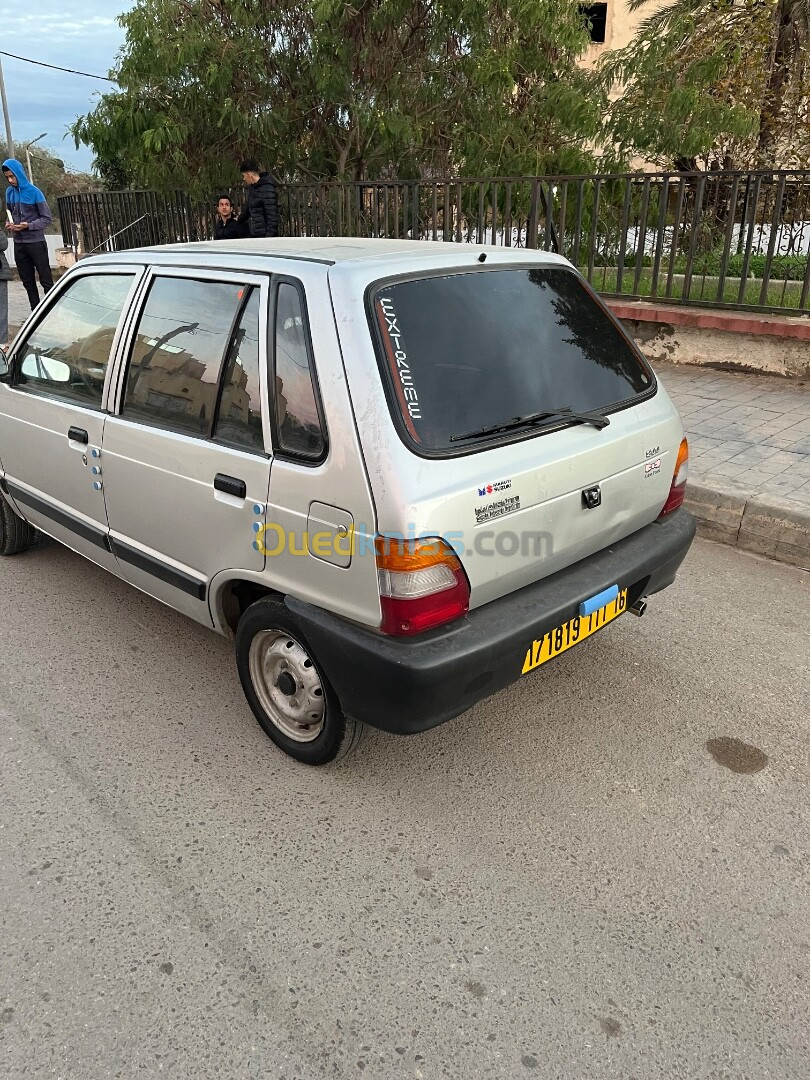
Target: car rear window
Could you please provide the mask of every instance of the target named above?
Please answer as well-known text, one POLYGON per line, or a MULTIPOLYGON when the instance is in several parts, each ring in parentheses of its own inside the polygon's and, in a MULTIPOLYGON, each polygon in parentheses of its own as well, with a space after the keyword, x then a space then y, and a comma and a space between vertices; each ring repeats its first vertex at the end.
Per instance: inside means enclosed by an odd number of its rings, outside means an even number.
POLYGON ((576 412, 608 411, 650 391, 654 379, 639 357, 573 271, 554 267, 457 273, 386 284, 378 288, 372 298, 382 361, 392 405, 411 441, 424 453, 465 453, 496 438, 534 435, 535 428, 477 435, 471 433, 545 410, 564 408, 576 412))

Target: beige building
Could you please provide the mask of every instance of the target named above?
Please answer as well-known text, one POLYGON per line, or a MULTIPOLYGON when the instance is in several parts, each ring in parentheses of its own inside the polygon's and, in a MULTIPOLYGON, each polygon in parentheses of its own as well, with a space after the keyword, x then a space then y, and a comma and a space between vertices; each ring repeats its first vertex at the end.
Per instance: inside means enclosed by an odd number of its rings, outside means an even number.
MULTIPOLYGON (((621 49, 630 44, 642 23, 654 12, 671 4, 674 0, 652 0, 633 12, 629 10, 628 0, 606 0, 600 3, 582 4, 581 8, 590 18, 592 43, 580 60, 583 67, 592 67, 607 51, 621 49)), ((657 166, 641 157, 631 158, 628 166, 631 171, 638 172, 656 171, 657 166)), ((621 90, 615 86, 611 92, 611 98, 619 97, 621 90)))
POLYGON ((633 12, 629 10, 628 0, 607 0, 601 3, 581 4, 582 10, 586 12, 591 21, 592 44, 582 59, 583 66, 592 66, 605 51, 625 48, 632 40, 640 24, 658 9, 670 5, 674 0, 651 0, 640 9, 633 12))

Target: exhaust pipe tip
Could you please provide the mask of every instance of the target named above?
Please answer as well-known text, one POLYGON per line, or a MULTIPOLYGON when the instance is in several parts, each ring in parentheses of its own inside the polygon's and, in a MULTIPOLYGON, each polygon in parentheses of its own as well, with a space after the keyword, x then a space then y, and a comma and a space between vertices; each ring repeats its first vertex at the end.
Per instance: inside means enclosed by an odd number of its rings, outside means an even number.
POLYGON ((628 610, 634 615, 641 618, 645 613, 647 609, 647 600, 643 598, 639 598, 634 604, 630 606, 628 610))

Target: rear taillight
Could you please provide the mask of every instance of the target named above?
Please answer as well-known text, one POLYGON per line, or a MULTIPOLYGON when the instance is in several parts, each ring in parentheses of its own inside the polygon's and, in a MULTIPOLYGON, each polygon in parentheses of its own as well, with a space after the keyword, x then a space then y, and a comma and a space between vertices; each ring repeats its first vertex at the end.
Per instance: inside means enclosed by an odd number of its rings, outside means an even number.
POLYGON ((465 614, 468 610, 470 592, 468 580, 459 560, 451 547, 439 538, 404 540, 378 536, 375 543, 382 614, 381 628, 384 633, 399 636, 411 635, 448 622, 465 614))
POLYGON ((667 515, 683 504, 688 474, 688 445, 685 437, 681 443, 679 449, 672 481, 668 497, 661 511, 659 516, 667 515))

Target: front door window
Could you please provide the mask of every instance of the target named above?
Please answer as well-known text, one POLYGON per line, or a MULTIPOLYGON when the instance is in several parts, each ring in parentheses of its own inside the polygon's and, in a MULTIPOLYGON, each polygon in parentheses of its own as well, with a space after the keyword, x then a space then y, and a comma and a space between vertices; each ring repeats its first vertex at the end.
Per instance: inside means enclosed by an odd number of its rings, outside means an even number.
POLYGON ((104 383, 117 326, 134 278, 134 274, 100 274, 81 276, 64 292, 33 330, 16 354, 14 385, 20 390, 88 408, 101 409, 104 383))

